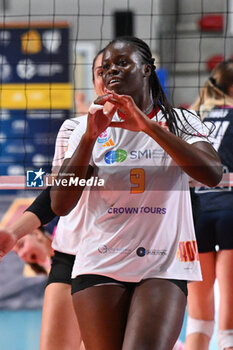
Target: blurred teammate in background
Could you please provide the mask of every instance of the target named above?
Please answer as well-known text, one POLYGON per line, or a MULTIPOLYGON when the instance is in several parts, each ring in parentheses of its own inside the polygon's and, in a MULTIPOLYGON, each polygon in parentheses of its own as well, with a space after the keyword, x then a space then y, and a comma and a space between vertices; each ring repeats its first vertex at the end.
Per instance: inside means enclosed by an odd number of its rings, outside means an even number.
POLYGON ((54 218, 48 225, 42 227, 42 226, 32 231, 32 232, 18 240, 13 249, 14 251, 24 262, 29 264, 36 273, 42 273, 47 274, 50 272, 51 264, 51 259, 54 254, 54 251, 52 247, 52 239, 55 233, 57 224, 58 218, 54 218))
MULTIPOLYGON (((207 350, 214 330, 215 318, 214 285, 216 278, 218 282, 220 294, 220 299, 218 323, 218 344, 220 350, 233 350, 233 229, 233 194, 232 187, 227 186, 212 189, 208 188, 199 191, 201 207, 201 214, 198 222, 196 226, 196 234, 203 277, 203 281, 189 284, 188 309, 189 316, 188 318, 187 333, 185 350, 207 350)), ((212 143, 214 147, 218 152, 222 162, 225 173, 233 172, 233 60, 228 60, 217 65, 211 73, 210 77, 204 85, 200 93, 200 98, 190 107, 199 112, 203 120, 211 126, 214 122, 214 129, 212 135, 212 143)))

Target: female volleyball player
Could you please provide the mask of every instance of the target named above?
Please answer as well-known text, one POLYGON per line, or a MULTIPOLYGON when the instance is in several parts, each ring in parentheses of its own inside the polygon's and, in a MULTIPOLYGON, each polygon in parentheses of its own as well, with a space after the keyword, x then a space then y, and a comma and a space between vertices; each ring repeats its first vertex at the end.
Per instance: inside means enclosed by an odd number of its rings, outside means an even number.
MULTIPOLYGON (((60 219, 52 245, 55 251, 45 293, 42 318, 42 323, 40 343, 40 350, 74 350, 83 349, 79 332, 79 328, 73 308, 71 294, 71 273, 76 252, 77 238, 73 231, 78 231, 78 222, 75 220, 77 211, 82 211, 82 206, 80 201, 80 209, 76 208, 66 217, 60 219)), ((52 219, 55 215, 52 211, 50 205, 49 187, 43 192, 27 210, 8 230, 4 229, 0 230, 0 256, 2 257, 14 247, 17 241, 21 238, 52 219)), ((57 136, 55 154, 52 168, 57 169, 62 163, 69 138, 74 129, 78 126, 81 120, 87 118, 84 116, 65 121, 62 126, 57 136)), ((97 95, 103 95, 104 84, 102 78, 102 49, 93 60, 93 84, 97 95)))
POLYGON ((58 179, 68 181, 66 174, 72 173, 80 179, 86 179, 91 176, 100 180, 95 187, 89 187, 84 190, 81 184, 73 184, 70 188, 59 185, 53 187, 51 193, 51 202, 53 210, 59 215, 64 215, 74 208, 80 197, 86 196, 82 227, 77 233, 79 240, 77 260, 74 264, 72 286, 73 300, 86 350, 117 350, 150 349, 169 350, 174 346, 182 325, 187 295, 187 280, 200 280, 201 276, 193 224, 189 190, 189 176, 210 186, 215 186, 220 180, 222 175, 221 166, 218 156, 206 138, 208 131, 197 116, 192 113, 172 108, 166 99, 156 74, 151 52, 146 43, 139 39, 130 37, 117 39, 111 42, 104 51, 103 60, 103 77, 108 93, 95 101, 100 105, 110 102, 119 110, 114 115, 114 108, 108 111, 98 105, 90 109, 86 128, 77 128, 73 133, 69 142, 69 148, 58 179))
MULTIPOLYGON (((212 189, 206 188, 199 192, 201 207, 201 214, 196 227, 196 233, 201 265, 203 276, 203 281, 190 284, 189 289, 188 308, 189 312, 186 344, 184 349, 191 350, 201 349, 207 350, 214 329, 215 317, 214 284, 217 277, 220 294, 220 299, 218 325, 218 344, 220 350, 227 349, 233 349, 233 268, 233 237, 232 233, 233 221, 233 194, 232 187, 227 186, 212 189)), ((213 145, 218 152, 222 162, 225 172, 233 172, 233 60, 228 60, 217 65, 211 73, 210 77, 203 87, 200 96, 197 101, 193 104, 192 108, 200 112, 206 123, 213 123, 215 127, 212 136, 213 145)))
POLYGON ((52 242, 52 236, 55 232, 58 219, 57 216, 50 224, 45 227, 40 227, 34 230, 29 234, 19 239, 13 248, 14 252, 25 262, 31 265, 35 272, 37 267, 39 272, 47 274, 50 270, 51 266, 51 257, 53 256, 54 252, 51 246, 52 242))

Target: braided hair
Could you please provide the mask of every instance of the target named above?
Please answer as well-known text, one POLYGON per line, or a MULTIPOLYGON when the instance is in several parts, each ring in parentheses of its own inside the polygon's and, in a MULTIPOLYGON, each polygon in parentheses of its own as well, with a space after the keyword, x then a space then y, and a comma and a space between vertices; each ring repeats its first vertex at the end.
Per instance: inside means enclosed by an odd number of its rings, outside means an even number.
MULTIPOLYGON (((150 91, 154 104, 154 106, 158 106, 161 110, 167 123, 169 129, 173 134, 178 134, 178 130, 181 130, 177 122, 179 120, 182 126, 182 131, 185 133, 190 134, 190 131, 186 133, 183 123, 179 117, 177 112, 169 102, 165 94, 161 85, 158 77, 156 71, 155 61, 153 57, 150 49, 148 45, 142 40, 136 37, 126 36, 121 36, 123 37, 118 37, 113 40, 106 46, 105 50, 111 45, 117 42, 124 42, 128 43, 133 46, 137 49, 142 59, 142 63, 149 64, 151 67, 151 74, 149 78, 149 87, 150 91)), ((184 118, 190 127, 192 127, 186 117, 185 118, 184 108, 180 108, 182 114, 184 118)), ((197 117, 195 113, 193 115, 197 117)))

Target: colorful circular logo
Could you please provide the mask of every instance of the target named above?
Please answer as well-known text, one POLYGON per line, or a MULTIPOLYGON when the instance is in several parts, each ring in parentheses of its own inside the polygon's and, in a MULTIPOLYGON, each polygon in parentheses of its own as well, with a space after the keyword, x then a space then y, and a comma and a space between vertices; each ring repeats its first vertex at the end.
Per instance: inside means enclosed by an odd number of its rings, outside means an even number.
POLYGON ((119 149, 115 151, 110 151, 106 153, 105 158, 104 158, 106 163, 108 164, 112 164, 116 162, 118 163, 120 162, 124 162, 126 160, 127 156, 127 152, 125 150, 119 149))
POLYGON ((98 251, 102 254, 106 254, 108 250, 108 247, 105 245, 104 245, 100 247, 99 246, 98 251))
POLYGON ((136 252, 139 257, 142 257, 146 255, 146 249, 143 247, 139 247, 136 252))
POLYGON ((107 140, 107 131, 106 130, 102 132, 97 139, 97 142, 100 143, 105 143, 107 140))

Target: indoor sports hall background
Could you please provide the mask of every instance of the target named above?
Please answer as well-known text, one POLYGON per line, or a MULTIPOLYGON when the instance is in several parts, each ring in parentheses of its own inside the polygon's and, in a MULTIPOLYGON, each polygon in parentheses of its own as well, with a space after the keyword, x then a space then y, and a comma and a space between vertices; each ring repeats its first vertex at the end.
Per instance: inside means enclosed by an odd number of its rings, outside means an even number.
MULTIPOLYGON (((200 88, 216 63, 233 56, 233 0, 117 0, 0 0, 0 213, 1 225, 6 226, 22 212, 29 201, 39 193, 34 184, 26 182, 26 172, 42 169, 46 172, 50 172, 56 134, 63 121, 76 115, 85 113, 85 106, 95 97, 92 87, 91 63, 95 53, 117 35, 135 35, 146 41, 153 51, 160 80, 171 102, 176 106, 188 107, 196 98, 200 88)), ((46 277, 33 273, 14 253, 10 253, 0 264, 0 349, 15 350, 39 350, 39 342, 41 311, 46 277)), ((217 350, 216 334, 211 343, 211 350, 217 350)), ((185 321, 180 338, 183 343, 185 337, 185 321)), ((216 306, 218 301, 218 290, 216 285, 216 306)))

